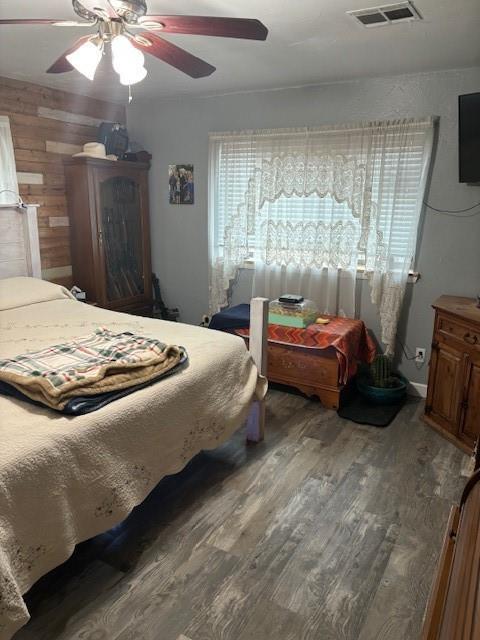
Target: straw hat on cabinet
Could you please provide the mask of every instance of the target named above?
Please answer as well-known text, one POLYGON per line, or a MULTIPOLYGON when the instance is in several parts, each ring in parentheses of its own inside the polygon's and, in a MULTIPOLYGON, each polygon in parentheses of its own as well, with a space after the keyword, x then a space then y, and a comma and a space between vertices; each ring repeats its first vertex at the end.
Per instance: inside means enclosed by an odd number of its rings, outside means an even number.
POLYGON ((118 157, 112 154, 106 155, 105 145, 101 143, 95 142, 88 142, 83 147, 83 151, 75 154, 74 153, 73 157, 88 157, 104 159, 116 161, 118 157))

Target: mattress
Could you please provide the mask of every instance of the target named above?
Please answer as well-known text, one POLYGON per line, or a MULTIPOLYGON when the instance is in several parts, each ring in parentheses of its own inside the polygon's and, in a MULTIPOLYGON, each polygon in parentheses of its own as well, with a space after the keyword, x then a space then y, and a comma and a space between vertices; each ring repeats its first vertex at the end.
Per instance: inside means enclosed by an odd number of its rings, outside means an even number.
POLYGON ((162 477, 179 471, 199 450, 215 448, 245 422, 252 399, 264 397, 266 387, 240 337, 199 327, 127 315, 98 308, 77 301, 62 287, 30 278, 0 280, 0 358, 6 358, 85 335, 102 326, 115 331, 129 331, 186 347, 189 357, 188 366, 172 376, 118 400, 94 413, 72 417, 0 395, 0 640, 8 640, 29 618, 22 596, 38 578, 67 559, 77 543, 107 530, 126 517, 133 507, 141 502, 162 477))

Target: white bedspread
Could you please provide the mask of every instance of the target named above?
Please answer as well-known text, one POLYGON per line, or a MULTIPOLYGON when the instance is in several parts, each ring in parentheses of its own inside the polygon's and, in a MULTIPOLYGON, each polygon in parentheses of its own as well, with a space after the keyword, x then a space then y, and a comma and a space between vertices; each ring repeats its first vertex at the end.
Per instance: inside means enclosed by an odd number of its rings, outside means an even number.
POLYGON ((189 354, 189 364, 186 369, 85 416, 70 417, 0 395, 0 640, 9 639, 29 618, 22 596, 38 578, 67 559, 77 543, 108 529, 126 517, 133 507, 141 502, 163 476, 177 472, 200 450, 213 448, 227 439, 245 420, 252 397, 263 397, 265 387, 241 338, 197 327, 115 313, 77 302, 62 288, 42 282, 31 296, 31 279, 16 279, 16 286, 0 281, 0 357, 9 357, 86 334, 99 326, 156 337, 164 342, 183 345, 189 354))

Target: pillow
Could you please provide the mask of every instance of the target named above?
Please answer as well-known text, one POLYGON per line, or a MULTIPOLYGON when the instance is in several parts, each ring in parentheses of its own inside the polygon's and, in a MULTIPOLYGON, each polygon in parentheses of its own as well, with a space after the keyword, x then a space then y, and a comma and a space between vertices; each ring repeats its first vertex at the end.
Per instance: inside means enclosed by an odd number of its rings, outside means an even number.
POLYGON ((29 305, 44 302, 61 299, 71 299, 75 300, 74 296, 64 287, 50 282, 35 278, 27 277, 16 277, 0 279, 0 311, 29 305))

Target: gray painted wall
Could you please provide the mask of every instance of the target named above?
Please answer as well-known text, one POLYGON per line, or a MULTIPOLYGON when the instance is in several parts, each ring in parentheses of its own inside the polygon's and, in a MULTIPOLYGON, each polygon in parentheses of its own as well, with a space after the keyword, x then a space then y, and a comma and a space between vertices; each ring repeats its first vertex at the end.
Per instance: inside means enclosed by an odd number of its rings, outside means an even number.
MULTIPOLYGON (((480 187, 459 184, 457 165, 457 95, 480 91, 480 67, 411 75, 360 80, 351 82, 272 91, 243 93, 211 97, 181 98, 156 102, 133 102, 128 113, 129 134, 153 154, 150 186, 153 269, 159 276, 166 303, 180 308, 182 321, 198 323, 207 308, 208 290, 207 208, 208 132, 244 129, 318 125, 390 118, 419 117, 431 114, 440 115, 439 137, 434 161, 428 199, 434 206, 449 209, 460 209, 480 201, 480 187), (193 163, 195 167, 195 205, 169 206, 167 173, 169 163, 193 163)), ((441 293, 472 296, 480 291, 480 215, 462 219, 426 212, 420 234, 416 266, 422 277, 416 284, 409 285, 399 335, 410 350, 430 346, 433 315, 430 305, 441 293)), ((378 316, 369 299, 368 284, 363 280, 359 294, 359 315, 375 334, 379 335, 378 316)), ((417 367, 416 363, 400 358, 401 370, 414 382, 426 382, 427 366, 417 367)), ((248 300, 250 294, 249 273, 243 272, 235 292, 235 301, 248 300)))

